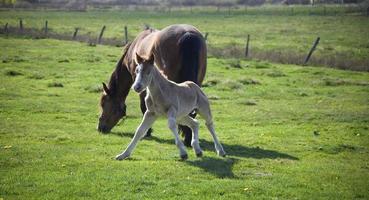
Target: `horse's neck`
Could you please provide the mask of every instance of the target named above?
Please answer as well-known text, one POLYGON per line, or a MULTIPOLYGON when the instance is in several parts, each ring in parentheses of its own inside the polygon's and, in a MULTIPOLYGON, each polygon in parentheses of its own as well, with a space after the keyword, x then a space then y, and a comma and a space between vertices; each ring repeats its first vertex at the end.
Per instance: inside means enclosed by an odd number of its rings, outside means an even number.
POLYGON ((109 85, 109 89, 112 89, 115 97, 116 98, 120 101, 125 101, 126 98, 129 92, 130 88, 132 84, 132 78, 127 68, 125 67, 120 63, 119 62, 116 68, 112 74, 110 80, 109 85))
POLYGON ((164 88, 171 83, 160 73, 156 67, 154 67, 152 73, 152 79, 148 87, 149 91, 149 94, 153 97, 164 97, 165 93, 164 94, 165 89, 164 88))

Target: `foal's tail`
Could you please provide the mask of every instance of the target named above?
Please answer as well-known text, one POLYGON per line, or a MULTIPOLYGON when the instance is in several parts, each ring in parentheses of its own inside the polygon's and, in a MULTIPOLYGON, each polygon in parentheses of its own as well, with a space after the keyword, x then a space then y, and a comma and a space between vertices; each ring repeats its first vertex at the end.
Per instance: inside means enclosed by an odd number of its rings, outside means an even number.
POLYGON ((179 77, 179 82, 190 81, 192 81, 198 84, 198 77, 199 63, 200 53, 202 45, 202 40, 201 36, 191 32, 186 32, 185 34, 181 36, 178 43, 180 48, 181 60, 181 67, 179 77))

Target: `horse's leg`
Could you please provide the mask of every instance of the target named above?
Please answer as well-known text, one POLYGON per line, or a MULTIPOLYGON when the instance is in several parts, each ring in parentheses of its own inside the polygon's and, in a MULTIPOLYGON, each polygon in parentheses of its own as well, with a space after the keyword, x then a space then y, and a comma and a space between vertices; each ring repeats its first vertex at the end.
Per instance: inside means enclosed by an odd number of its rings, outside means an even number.
MULTIPOLYGON (((192 133, 191 128, 187 126, 179 125, 179 131, 180 129, 183 133, 184 139, 183 143, 184 141, 185 146, 190 147, 191 147, 192 133)), ((190 117, 194 118, 196 117, 196 113, 195 111, 189 114, 190 117)))
POLYGON ((174 108, 170 108, 168 111, 167 115, 168 117, 168 126, 169 128, 172 132, 175 138, 175 143, 177 146, 179 150, 181 159, 184 160, 186 160, 188 157, 185 147, 183 143, 180 139, 178 132, 177 124, 176 119, 176 112, 174 108))
POLYGON ((195 152, 197 157, 201 157, 202 155, 202 151, 199 145, 199 139, 198 134, 199 124, 197 120, 190 117, 191 116, 186 116, 180 120, 180 123, 183 125, 185 125, 192 128, 193 134, 191 144, 195 152))
POLYGON ((120 154, 116 156, 117 161, 118 160, 122 160, 130 156, 140 138, 144 137, 143 136, 146 132, 152 125, 156 119, 155 113, 151 112, 145 112, 143 119, 141 123, 137 129, 134 136, 131 141, 127 148, 120 154))
POLYGON ((190 147, 191 147, 191 143, 192 133, 191 129, 187 126, 180 125, 178 126, 179 130, 181 130, 183 134, 182 136, 184 136, 183 142, 185 146, 190 147))
MULTIPOLYGON (((144 91, 139 94, 140 98, 140 107, 143 114, 145 114, 146 110, 147 110, 145 102, 145 98, 147 93, 146 94, 146 90, 144 91)), ((143 136, 146 137, 150 137, 152 132, 153 131, 151 127, 147 130, 147 131, 145 135, 143 136)))
POLYGON ((216 151, 219 156, 225 157, 226 154, 221 144, 220 143, 218 138, 215 132, 212 117, 210 107, 208 101, 203 101, 202 105, 199 105, 199 110, 198 108, 199 113, 206 121, 206 125, 213 138, 216 151))

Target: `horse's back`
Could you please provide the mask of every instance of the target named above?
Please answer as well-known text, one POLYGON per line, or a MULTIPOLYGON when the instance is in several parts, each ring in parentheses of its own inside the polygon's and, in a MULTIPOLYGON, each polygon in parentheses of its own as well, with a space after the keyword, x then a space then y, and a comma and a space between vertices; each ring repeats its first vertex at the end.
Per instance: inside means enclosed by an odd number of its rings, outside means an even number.
POLYGON ((191 80, 201 84, 205 74, 206 68, 206 43, 198 29, 193 26, 185 24, 179 24, 177 25, 172 25, 165 28, 158 33, 157 41, 155 43, 155 48, 154 50, 160 59, 157 63, 159 68, 163 69, 167 73, 168 78, 176 82, 183 82, 185 80, 191 80), (181 72, 183 73, 183 68, 188 67, 194 68, 195 66, 183 66, 183 52, 181 52, 181 39, 185 37, 187 33, 198 39, 199 45, 198 49, 190 50, 194 52, 199 52, 199 55, 190 55, 198 58, 198 66, 196 66, 198 73, 197 72, 198 76, 194 80, 185 78, 186 79, 182 80, 183 78, 181 72))
POLYGON ((204 39, 198 29, 193 26, 185 24, 175 24, 167 27, 161 30, 145 30, 138 36, 136 38, 132 44, 132 53, 130 54, 131 60, 135 60, 135 53, 137 53, 144 58, 149 58, 150 54, 154 54, 156 64, 159 69, 163 70, 169 79, 175 82, 182 82, 185 80, 191 80, 201 85, 205 75, 206 69, 206 44, 204 39), (191 55, 185 59, 183 59, 183 52, 181 52, 181 40, 186 34, 190 34, 199 41, 199 48, 190 47, 190 52, 198 52, 197 55, 191 55), (187 77, 186 76, 186 69, 184 73, 183 68, 189 69, 193 69, 197 71, 195 78, 187 77), (197 65, 184 66, 183 61, 187 61, 192 59, 196 60, 197 65))

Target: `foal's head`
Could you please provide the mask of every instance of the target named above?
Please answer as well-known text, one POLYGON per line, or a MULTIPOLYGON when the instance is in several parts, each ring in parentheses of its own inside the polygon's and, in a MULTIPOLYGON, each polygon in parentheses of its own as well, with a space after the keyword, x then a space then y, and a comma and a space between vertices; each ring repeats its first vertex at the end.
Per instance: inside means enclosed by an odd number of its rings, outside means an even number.
POLYGON ((132 87, 137 93, 139 93, 145 90, 146 88, 150 83, 152 79, 153 73, 152 75, 152 70, 154 67, 154 57, 152 54, 149 59, 145 59, 141 57, 136 53, 136 58, 137 66, 135 71, 136 75, 136 77, 132 87))

